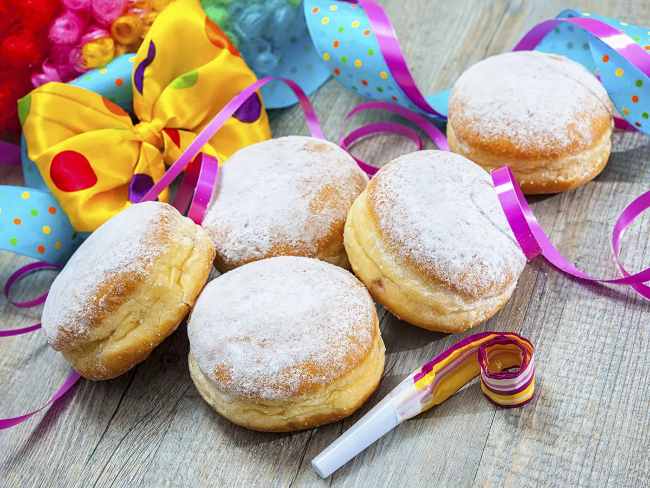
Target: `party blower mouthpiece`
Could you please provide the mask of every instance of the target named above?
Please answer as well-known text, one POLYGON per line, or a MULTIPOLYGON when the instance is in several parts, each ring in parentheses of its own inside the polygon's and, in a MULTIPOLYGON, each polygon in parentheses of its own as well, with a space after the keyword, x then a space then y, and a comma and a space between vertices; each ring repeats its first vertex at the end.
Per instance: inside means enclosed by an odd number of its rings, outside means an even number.
POLYGON ((528 340, 514 333, 484 332, 463 339, 412 373, 346 432, 312 460, 312 466, 319 476, 326 478, 399 424, 445 401, 473 379, 480 375, 482 391, 494 404, 509 408, 522 406, 533 398, 535 384, 534 347, 528 340))

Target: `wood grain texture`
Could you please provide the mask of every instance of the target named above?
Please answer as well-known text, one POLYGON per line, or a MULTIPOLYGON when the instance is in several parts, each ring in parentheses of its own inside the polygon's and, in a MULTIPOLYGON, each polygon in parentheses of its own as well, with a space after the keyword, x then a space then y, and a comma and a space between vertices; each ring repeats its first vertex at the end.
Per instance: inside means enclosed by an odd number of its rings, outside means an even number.
MULTIPOLYGON (((414 369, 460 338, 416 330, 381 310, 381 328, 387 348, 386 371, 379 390, 358 414, 343 422, 300 433, 279 435, 251 433, 219 417, 202 401, 190 381, 187 366, 188 343, 183 328, 162 344, 148 360, 120 379, 101 383, 82 382, 74 395, 50 411, 0 435, 0 485, 9 487, 208 486, 251 487, 260 486, 409 487, 452 486, 585 486, 648 486, 650 459, 650 306, 628 290, 588 286, 563 276, 539 260, 528 265, 511 301, 495 318, 470 333, 491 329, 516 331, 530 338, 537 346, 538 392, 533 402, 523 409, 503 410, 490 405, 475 382, 442 405, 398 427, 326 481, 318 479, 308 462, 414 369)), ((426 92, 448 87, 464 68, 488 55, 508 50, 527 28, 569 6, 559 1, 473 1, 384 0, 419 84, 426 92)), ((560 249, 580 266, 601 275, 614 273, 608 242, 611 222, 624 205, 650 186, 650 140, 640 135, 616 135, 613 157, 603 174, 594 182, 574 192, 535 200, 533 209, 560 249)), ((20 413, 43 402, 67 374, 65 362, 46 345, 42 334, 0 340, 0 411, 3 416, 20 413)), ((343 116, 359 99, 330 80, 313 98, 327 135, 334 141, 343 130, 343 116)), ((650 26, 650 2, 628 1, 576 1, 572 6, 650 26)), ((631 270, 650 264, 650 219, 643 219, 624 239, 624 259, 631 270)), ((354 149, 367 160, 381 163, 412 149, 409 143, 395 137, 378 137, 354 149)), ((298 108, 273 113, 272 122, 275 136, 307 132, 298 108)), ((0 301, 2 326, 29 324, 38 320, 38 311, 22 312, 0 301)), ((45 288, 52 276, 39 275, 24 282, 16 295, 25 297, 45 288)), ((0 253, 0 283, 25 260, 0 253)), ((15 181, 16 173, 2 173, 3 182, 15 181)))

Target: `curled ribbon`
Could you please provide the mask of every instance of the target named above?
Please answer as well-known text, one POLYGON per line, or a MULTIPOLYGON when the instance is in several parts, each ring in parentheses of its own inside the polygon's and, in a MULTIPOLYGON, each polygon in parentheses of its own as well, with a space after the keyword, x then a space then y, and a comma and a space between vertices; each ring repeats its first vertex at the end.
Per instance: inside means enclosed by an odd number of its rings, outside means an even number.
POLYGON ((650 190, 638 197, 625 208, 617 219, 613 228, 611 240, 613 257, 618 268, 624 276, 620 278, 607 279, 603 278, 596 278, 579 269, 566 259, 554 246, 536 219, 511 171, 508 167, 502 167, 492 172, 492 179, 502 207, 515 237, 527 258, 531 260, 540 255, 544 256, 556 269, 584 281, 624 285, 631 285, 643 298, 650 299, 650 287, 642 284, 650 280, 650 267, 635 274, 629 274, 620 261, 620 243, 625 230, 630 227, 641 214, 650 207, 650 190))
MULTIPOLYGON (((9 303, 18 308, 32 308, 46 302, 47 292, 33 299, 21 302, 14 301, 11 297, 11 289, 21 280, 28 275, 38 271, 49 270, 60 270, 60 266, 41 261, 28 264, 15 271, 8 279, 4 286, 3 291, 5 296, 9 303)), ((41 328, 41 324, 37 323, 30 326, 13 329, 0 329, 0 337, 8 337, 20 335, 32 332, 41 328)))
POLYGON ((523 406, 533 398, 535 387, 535 372, 534 347, 528 340, 514 333, 482 332, 468 337, 455 344, 415 371, 404 380, 354 425, 312 461, 312 465, 321 477, 327 477, 374 442, 401 423, 445 401, 476 377, 480 375, 481 389, 489 400, 499 406, 509 408, 523 406))
MULTIPOLYGON (((448 142, 444 133, 425 117, 396 104, 383 102, 366 102, 356 106, 347 114, 346 120, 362 112, 378 110, 395 114, 411 122, 423 131, 431 141, 441 150, 449 150, 448 142)), ((387 122, 367 124, 356 129, 340 138, 340 146, 348 152, 355 143, 368 136, 381 133, 397 134, 408 138, 418 145, 418 149, 422 149, 423 145, 419 135, 413 129, 397 123, 387 122)), ((380 169, 351 154, 363 170, 371 177, 380 169)))

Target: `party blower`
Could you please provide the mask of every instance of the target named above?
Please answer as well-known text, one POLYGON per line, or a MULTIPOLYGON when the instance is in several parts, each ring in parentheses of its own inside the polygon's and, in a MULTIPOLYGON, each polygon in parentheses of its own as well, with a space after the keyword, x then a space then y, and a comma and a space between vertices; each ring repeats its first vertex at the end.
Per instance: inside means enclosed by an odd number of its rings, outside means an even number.
POLYGON ((311 465, 321 477, 326 478, 374 442, 403 422, 445 401, 480 374, 481 388, 488 399, 497 405, 510 408, 522 406, 531 400, 534 394, 535 382, 534 347, 528 340, 514 333, 484 332, 463 339, 412 373, 354 425, 313 460, 311 465))

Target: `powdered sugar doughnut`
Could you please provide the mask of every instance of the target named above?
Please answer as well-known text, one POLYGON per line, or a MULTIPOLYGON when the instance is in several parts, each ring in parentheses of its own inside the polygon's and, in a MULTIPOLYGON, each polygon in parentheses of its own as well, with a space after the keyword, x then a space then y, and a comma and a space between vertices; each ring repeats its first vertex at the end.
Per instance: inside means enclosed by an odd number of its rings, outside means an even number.
POLYGON ((216 267, 223 272, 249 262, 277 255, 294 255, 318 258, 344 267, 348 264, 343 245, 343 227, 350 205, 367 184, 367 178, 348 154, 335 144, 310 137, 291 136, 269 140, 243 148, 231 157, 223 167, 221 180, 203 225, 214 241, 217 250, 216 267))
POLYGON ((251 429, 265 431, 289 431, 309 428, 338 420, 353 413, 377 387, 384 367, 384 347, 379 330, 374 303, 364 286, 348 271, 319 260, 300 257, 282 256, 254 262, 224 274, 209 283, 201 294, 188 322, 190 345, 189 365, 192 378, 203 398, 218 412, 233 422, 251 429))
POLYGON ((470 161, 454 153, 438 151, 420 151, 402 156, 382 168, 352 206, 345 228, 345 245, 353 270, 369 289, 373 297, 393 313, 407 322, 427 329, 448 332, 459 332, 488 319, 498 311, 510 297, 525 263, 525 259, 512 234, 499 204, 488 174, 470 161))
POLYGON ((172 333, 187 314, 208 278, 214 257, 214 248, 208 235, 201 227, 179 214, 175 207, 154 201, 130 206, 94 231, 74 254, 52 284, 45 303, 42 318, 42 326, 52 347, 60 351, 82 376, 95 380, 109 379, 118 376, 145 359, 156 346, 172 333))
POLYGON ((613 125, 613 108, 605 90, 596 78, 583 67, 565 57, 530 51, 519 51, 490 57, 469 68, 455 83, 450 100, 447 133, 451 150, 463 155, 488 170, 509 164, 525 193, 553 193, 575 188, 591 180, 603 170, 609 158, 613 125))

